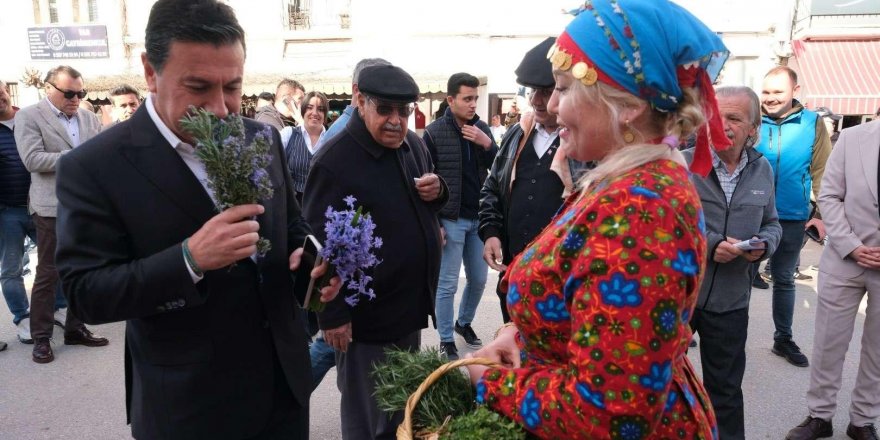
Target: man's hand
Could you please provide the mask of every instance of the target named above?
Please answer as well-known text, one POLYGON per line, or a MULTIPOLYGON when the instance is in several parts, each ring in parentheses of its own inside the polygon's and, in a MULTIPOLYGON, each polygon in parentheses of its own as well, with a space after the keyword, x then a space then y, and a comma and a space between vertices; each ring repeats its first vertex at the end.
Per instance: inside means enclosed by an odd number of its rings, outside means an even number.
POLYGON ((811 218, 805 225, 805 230, 812 226, 816 226, 818 233, 820 242, 826 238, 826 231, 824 223, 821 219, 815 218, 811 218))
POLYGON ((715 250, 713 260, 718 263, 726 263, 731 261, 744 253, 742 251, 736 248, 733 244, 739 242, 740 240, 728 238, 724 241, 721 241, 715 250))
POLYGON ((848 256, 856 261, 859 266, 875 270, 880 269, 880 248, 874 247, 869 247, 861 245, 854 250, 848 256))
MULTIPOLYGON (((329 280, 329 284, 321 289, 321 301, 326 303, 332 301, 337 295, 341 287, 341 280, 339 276, 334 276, 329 280)), ((301 262, 301 257, 303 252, 303 248, 298 248, 289 256, 289 268, 292 273, 298 269, 301 262)), ((322 277, 329 269, 329 265, 327 261, 322 261, 322 264, 313 268, 310 274, 311 278, 316 280, 322 277)))
POLYGON ((487 135, 481 130, 471 125, 464 125, 461 129, 463 137, 467 140, 476 144, 480 146, 485 150, 489 150, 491 148, 492 142, 488 135, 487 135))
MULTIPOLYGON (((742 255, 746 260, 750 262, 754 262, 758 260, 763 256, 766 251, 766 242, 761 242, 756 245, 760 249, 754 249, 743 253, 742 255)), ((760 237, 754 236, 752 238, 758 239, 760 237)))
POLYGON ((339 327, 332 329, 327 329, 323 330, 325 342, 333 348, 345 352, 347 349, 348 345, 352 340, 351 323, 347 323, 339 327))
POLYGON ((420 197, 423 201, 430 202, 439 198, 442 187, 439 177, 435 174, 431 173, 425 173, 420 177, 415 179, 415 185, 420 197))
POLYGON ((500 239, 497 237, 490 237, 484 242, 483 258, 491 268, 500 272, 507 269, 506 265, 502 264, 503 258, 500 239))
POLYGON ((251 218, 264 213, 265 207, 256 204, 234 206, 220 213, 211 218, 194 234, 189 238, 188 245, 190 253, 199 269, 205 271, 225 267, 237 261, 248 257, 257 252, 256 245, 259 238, 259 223, 251 218))

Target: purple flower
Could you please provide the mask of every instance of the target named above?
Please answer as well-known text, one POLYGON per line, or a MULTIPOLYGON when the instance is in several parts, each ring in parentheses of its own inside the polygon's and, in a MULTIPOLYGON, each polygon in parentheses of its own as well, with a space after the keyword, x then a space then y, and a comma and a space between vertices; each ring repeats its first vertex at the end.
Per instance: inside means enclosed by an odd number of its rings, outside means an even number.
POLYGON ((368 285, 372 281, 372 277, 366 274, 365 270, 375 266, 381 262, 372 251, 381 247, 382 241, 380 237, 374 237, 373 233, 376 227, 369 214, 363 214, 362 207, 355 209, 356 199, 352 194, 342 199, 349 209, 338 211, 329 206, 325 212, 326 221, 325 226, 326 240, 320 255, 332 265, 346 288, 353 293, 345 297, 345 301, 351 306, 356 305, 361 295, 371 300, 375 298, 375 293, 368 285))

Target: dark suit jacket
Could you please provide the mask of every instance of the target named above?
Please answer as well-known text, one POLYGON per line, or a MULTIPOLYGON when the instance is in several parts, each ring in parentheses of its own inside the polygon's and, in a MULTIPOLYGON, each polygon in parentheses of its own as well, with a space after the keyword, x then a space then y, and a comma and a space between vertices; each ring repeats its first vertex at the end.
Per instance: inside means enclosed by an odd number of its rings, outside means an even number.
MULTIPOLYGON (((295 319, 298 306, 292 294, 292 276, 288 268, 289 253, 301 245, 309 230, 296 203, 277 131, 273 130, 274 140, 270 177, 275 190, 273 199, 262 202, 267 211, 259 217, 261 235, 271 240, 272 250, 257 263, 245 258, 232 267, 207 272, 203 280, 194 284, 183 260, 181 243, 217 213, 211 200, 186 164, 158 131, 144 106, 129 121, 117 124, 65 156, 59 161, 57 194, 59 199, 57 265, 71 309, 88 324, 126 320, 126 376, 128 413, 135 438, 241 438, 253 436, 264 427, 271 410, 275 378, 273 371, 277 356, 293 395, 303 407, 308 405, 311 376, 304 326, 295 319)), ((246 128, 250 136, 263 125, 245 119, 246 128)))

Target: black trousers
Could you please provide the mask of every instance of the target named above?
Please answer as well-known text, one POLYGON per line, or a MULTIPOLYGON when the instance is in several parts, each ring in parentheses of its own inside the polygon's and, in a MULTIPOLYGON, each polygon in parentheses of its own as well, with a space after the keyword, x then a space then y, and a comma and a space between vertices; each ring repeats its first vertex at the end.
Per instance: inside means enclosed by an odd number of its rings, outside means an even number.
POLYGON ((690 324, 693 331, 699 334, 700 353, 703 375, 703 382, 715 411, 720 439, 725 440, 744 439, 744 409, 742 385, 746 362, 745 346, 748 327, 748 307, 724 313, 715 313, 697 309, 690 324))
POLYGON ((294 397, 286 379, 276 352, 274 356, 274 375, 276 384, 274 390, 272 411, 267 424, 259 434, 250 439, 254 440, 309 440, 309 408, 300 406, 294 397))

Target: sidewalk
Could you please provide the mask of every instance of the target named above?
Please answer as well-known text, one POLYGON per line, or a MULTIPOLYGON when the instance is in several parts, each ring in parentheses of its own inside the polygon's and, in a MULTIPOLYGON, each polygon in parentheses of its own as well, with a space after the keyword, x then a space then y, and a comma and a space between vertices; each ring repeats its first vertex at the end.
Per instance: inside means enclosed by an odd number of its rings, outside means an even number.
MULTIPOLYGON (((110 339, 110 345, 102 348, 89 348, 63 345, 61 329, 56 327, 55 361, 41 366, 31 361, 31 346, 18 343, 7 307, 0 307, 0 339, 10 344, 0 356, 0 439, 130 439, 130 429, 125 423, 123 369, 124 323, 117 323, 90 327, 97 333, 110 339)), ((805 395, 809 380, 809 369, 794 367, 770 351, 772 345, 771 290, 754 289, 751 300, 747 369, 744 382, 746 430, 748 439, 779 439, 806 416, 805 395)), ((338 397, 334 369, 311 397, 311 438, 321 440, 340 439, 338 397)), ((798 283, 794 328, 795 340, 809 357, 812 352, 813 322, 816 300, 816 272, 803 269, 815 279, 798 283)), ((844 378, 835 419, 835 438, 845 439, 850 393, 855 380, 864 314, 856 320, 856 329, 844 368, 844 378)), ((475 330, 484 341, 489 340, 501 323, 494 287, 497 279, 491 270, 489 280, 474 325, 475 330)), ((821 248, 811 241, 802 253, 802 268, 817 264, 821 248)), ((437 345, 439 340, 433 328, 423 332, 423 345, 437 345)), ((689 356, 699 369, 698 351, 693 350, 689 356)), ((469 351, 459 338, 459 348, 463 354, 469 351)))

